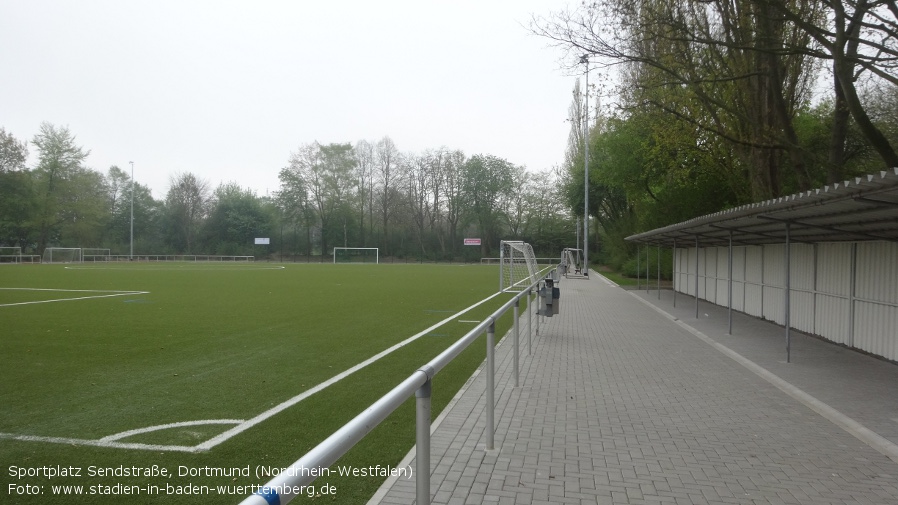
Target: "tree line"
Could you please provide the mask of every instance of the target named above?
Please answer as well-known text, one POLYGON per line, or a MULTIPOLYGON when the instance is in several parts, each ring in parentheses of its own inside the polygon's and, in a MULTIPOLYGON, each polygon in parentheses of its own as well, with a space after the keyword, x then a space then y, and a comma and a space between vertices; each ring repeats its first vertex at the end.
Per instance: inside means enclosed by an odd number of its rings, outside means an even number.
POLYGON ((148 187, 132 180, 127 170, 112 165, 104 174, 85 166, 90 151, 78 145, 71 130, 44 122, 32 140, 38 159, 28 164, 28 144, 0 128, 0 245, 21 247, 24 254, 40 254, 47 246, 109 248, 113 254, 129 254, 133 204, 134 254, 197 254, 242 255, 325 260, 334 247, 379 247, 381 257, 427 260, 471 260, 496 254, 499 239, 529 241, 538 252, 555 257, 562 248, 574 245, 576 233, 555 171, 533 172, 491 154, 467 156, 461 151, 442 148, 416 153, 401 152, 389 136, 376 141, 324 144, 314 142, 298 146, 279 173, 280 188, 271 196, 261 196, 230 181, 216 185, 190 172, 171 175, 166 196, 157 201, 148 187), (461 245, 465 236, 483 239, 480 248, 461 245), (271 245, 255 247, 254 238, 269 237, 271 245))
POLYGON ((583 72, 588 63, 599 85, 587 91, 576 85, 569 116, 573 126, 562 171, 570 206, 575 210, 583 208, 584 143, 589 142, 589 212, 601 237, 601 261, 635 273, 635 245, 624 242, 626 236, 721 210, 816 188, 898 165, 898 9, 895 2, 831 0, 597 0, 532 20, 531 30, 558 45, 570 70, 583 72), (613 97, 614 105, 586 111, 585 94, 589 92, 596 99, 613 97), (584 131, 584 118, 591 118, 589 132, 584 131))

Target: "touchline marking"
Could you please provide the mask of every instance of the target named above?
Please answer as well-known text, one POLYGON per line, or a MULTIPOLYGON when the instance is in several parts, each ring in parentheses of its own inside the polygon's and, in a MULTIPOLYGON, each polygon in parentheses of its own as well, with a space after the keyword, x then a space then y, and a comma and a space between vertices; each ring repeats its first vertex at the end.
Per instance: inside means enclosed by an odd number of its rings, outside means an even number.
POLYGON ((124 267, 92 266, 67 266, 63 269, 72 270, 109 270, 146 271, 150 272, 166 270, 189 271, 238 271, 261 270, 282 270, 286 268, 285 266, 235 266, 232 264, 226 264, 219 266, 218 262, 206 266, 157 266, 151 266, 157 264, 149 264, 142 266, 124 267))
POLYGON ((85 296, 59 299, 41 300, 1 304, 0 307, 16 306, 34 304, 68 301, 92 299, 112 297, 149 294, 151 292, 141 291, 125 291, 103 290, 86 290, 64 289, 36 288, 10 288, 0 287, 0 290, 36 291, 63 292, 94 293, 106 293, 92 296, 85 296))
POLYGON ((712 339, 700 331, 681 321, 662 309, 655 306, 634 293, 627 292, 632 296, 671 320, 701 340, 754 373, 796 400, 885 456, 898 463, 898 445, 876 433, 855 420, 809 394, 754 362, 712 339))
MULTIPOLYGON (((248 420, 228 419, 177 422, 129 430, 97 439, 87 439, 24 435, 8 433, 0 433, 0 439, 11 439, 23 441, 40 442, 127 449, 186 452, 190 453, 205 452, 218 445, 296 404, 303 400, 416 340, 445 324, 494 298, 503 292, 498 292, 460 311, 356 365, 315 386, 248 420), (236 425, 232 428, 206 441, 194 446, 174 445, 165 445, 119 442, 123 438, 166 429, 190 426, 211 425, 215 424, 236 425)), ((149 292, 126 292, 132 294, 143 294, 149 292)))

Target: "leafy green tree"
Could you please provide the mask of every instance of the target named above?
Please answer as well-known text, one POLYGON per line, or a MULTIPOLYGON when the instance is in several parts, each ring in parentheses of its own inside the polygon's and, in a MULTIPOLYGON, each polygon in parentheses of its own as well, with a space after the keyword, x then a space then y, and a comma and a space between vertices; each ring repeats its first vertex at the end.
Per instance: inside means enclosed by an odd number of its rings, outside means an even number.
POLYGON ((33 189, 32 173, 25 171, 17 171, 0 172, 0 245, 21 247, 23 251, 32 246, 36 236, 33 225, 36 209, 36 199, 33 189))
POLYGON ((32 175, 25 167, 28 152, 26 143, 17 139, 11 134, 0 128, 0 245, 16 246, 25 248, 30 244, 33 234, 30 224, 36 204, 32 186, 32 175))
POLYGON ((0 127, 0 173, 4 173, 25 170, 25 164, 28 153, 26 142, 17 140, 12 134, 7 132, 4 128, 0 127))
POLYGON ((75 181, 83 172, 82 164, 90 152, 75 144, 75 138, 66 127, 57 127, 49 123, 45 122, 41 124, 39 133, 34 137, 33 142, 38 151, 38 162, 33 171, 36 202, 35 229, 37 233, 37 250, 42 251, 48 244, 61 240, 60 227, 65 219, 77 215, 80 211, 66 206, 76 205, 80 202, 74 193, 79 187, 75 181))
POLYGON ((476 155, 468 159, 463 168, 463 185, 466 201, 471 217, 478 223, 482 238, 481 247, 483 256, 489 256, 491 252, 491 245, 499 242, 501 228, 506 217, 502 211, 502 201, 509 197, 514 189, 514 180, 515 166, 508 161, 492 155, 476 155))
POLYGON ((206 238, 206 249, 217 254, 247 254, 252 251, 255 237, 269 237, 271 230, 271 217, 264 207, 262 201, 251 189, 244 189, 235 183, 220 184, 214 192, 210 206, 210 211, 204 227, 206 238))

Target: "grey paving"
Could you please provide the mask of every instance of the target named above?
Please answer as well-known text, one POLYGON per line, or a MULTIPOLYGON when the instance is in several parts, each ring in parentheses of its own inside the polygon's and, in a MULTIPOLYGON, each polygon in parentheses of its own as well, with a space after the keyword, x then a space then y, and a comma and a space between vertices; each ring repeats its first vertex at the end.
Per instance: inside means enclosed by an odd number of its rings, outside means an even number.
MULTIPOLYGON (((726 310, 701 303, 700 318, 694 318, 694 300, 679 294, 674 309, 670 292, 627 292, 594 276, 587 280, 563 280, 561 315, 545 320, 528 356, 526 343, 522 344, 521 387, 512 387, 510 338, 504 339, 497 352, 496 451, 485 451, 484 373, 475 374, 436 427, 432 441, 432 502, 440 504, 843 504, 898 504, 898 463, 710 345, 717 341, 883 437, 886 444, 898 442, 898 366, 795 333, 793 339, 793 363, 785 364, 783 328, 737 314, 733 335, 726 335, 726 310), (648 301, 711 339, 702 339, 643 301, 648 301)), ((413 480, 389 482, 372 500, 374 504, 414 504, 415 484, 413 480)))

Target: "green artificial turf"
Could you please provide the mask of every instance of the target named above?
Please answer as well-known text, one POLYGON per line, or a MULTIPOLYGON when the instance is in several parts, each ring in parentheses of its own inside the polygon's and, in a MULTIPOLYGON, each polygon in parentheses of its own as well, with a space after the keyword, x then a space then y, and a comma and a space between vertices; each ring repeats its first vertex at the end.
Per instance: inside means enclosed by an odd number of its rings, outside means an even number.
MULTIPOLYGON (((181 263, 116 264, 71 268, 55 265, 21 265, 0 267, 0 288, 41 288, 49 291, 0 290, 0 433, 93 440, 125 431, 157 425, 209 419, 249 419, 496 292, 497 266, 421 265, 217 265, 181 263), (106 292, 48 290, 138 291, 147 293, 77 300, 70 298, 110 295, 106 292), (49 303, 8 304, 57 299, 68 299, 49 303)), ((358 372, 203 453, 109 448, 0 438, 0 503, 238 503, 243 494, 165 494, 196 489, 181 486, 262 484, 269 479, 253 475, 260 465, 286 467, 475 326, 455 320, 358 372), (128 499, 120 487, 116 495, 53 494, 52 486, 81 485, 85 493, 116 486, 160 486, 159 494, 128 499), (167 468, 174 476, 88 476, 89 467, 150 467, 167 468), (252 476, 178 476, 178 468, 252 468, 252 476), (48 478, 43 468, 81 467, 81 476, 48 478), (41 474, 17 478, 13 468, 41 474), (38 489, 43 495, 24 494, 38 489)), ((412 397, 336 465, 358 468, 395 465, 414 443, 414 401, 412 397)), ((433 418, 437 415, 484 358, 485 346, 483 336, 434 379, 433 418)), ((179 427, 125 437, 121 442, 193 446, 231 427, 204 425, 179 427)), ((331 477, 320 477, 314 486, 331 485, 337 494, 311 498, 338 503, 364 503, 384 479, 377 477, 331 477)), ((481 321, 511 297, 503 294, 460 318, 481 321)), ((502 335, 511 324, 510 316, 501 318, 496 335, 502 335)))

